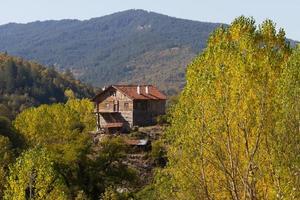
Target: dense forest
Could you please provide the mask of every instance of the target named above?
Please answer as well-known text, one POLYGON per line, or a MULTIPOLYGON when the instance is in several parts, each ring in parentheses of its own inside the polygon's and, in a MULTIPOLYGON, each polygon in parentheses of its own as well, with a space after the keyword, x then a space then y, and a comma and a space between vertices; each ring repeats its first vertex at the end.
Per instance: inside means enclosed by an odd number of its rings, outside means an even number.
POLYGON ((47 68, 35 62, 29 62, 22 59, 10 56, 6 54, 0 54, 0 115, 4 115, 11 119, 19 112, 29 107, 58 102, 64 102, 68 99, 65 95, 65 90, 72 90, 77 98, 92 97, 94 94, 93 88, 86 86, 79 81, 75 80, 71 72, 67 71, 63 74, 58 73, 52 68, 47 68))
POLYGON ((69 20, 34 22, 26 24, 9 24, 0 26, 0 51, 6 51, 10 54, 14 55, 21 56, 27 59, 34 60, 46 65, 55 65, 55 67, 62 70, 69 69, 74 73, 76 77, 85 82, 100 87, 111 84, 122 83, 130 83, 142 81, 146 84, 152 84, 157 85, 166 92, 173 94, 183 88, 185 81, 184 77, 186 66, 192 59, 192 58, 204 48, 210 33, 221 24, 209 23, 179 19, 151 12, 140 10, 129 10, 109 15, 84 21, 74 20, 69 20))
MULTIPOLYGON (((162 136, 152 143, 152 149, 144 156, 152 159, 154 169, 150 169, 152 177, 146 182, 135 167, 126 163, 126 156, 133 150, 126 145, 122 136, 107 136, 96 145, 89 133, 95 128, 95 118, 92 114, 93 104, 87 99, 77 99, 71 90, 67 91, 68 100, 63 103, 57 103, 24 109, 13 121, 4 116, 0 116, 0 199, 11 200, 43 199, 110 200, 136 199, 141 200, 180 200, 184 199, 193 200, 203 199, 214 200, 224 199, 241 200, 275 199, 292 200, 300 200, 300 100, 300 46, 293 47, 286 41, 284 29, 277 30, 273 22, 268 20, 257 26, 252 18, 247 18, 242 16, 234 20, 230 26, 217 28, 210 37, 206 49, 187 66, 187 83, 180 95, 169 108, 166 116, 162 116, 157 121, 164 124, 165 130, 162 136)), ((128 135, 137 135, 136 130, 128 135)), ((6 81, 6 91, 10 84, 6 81)))

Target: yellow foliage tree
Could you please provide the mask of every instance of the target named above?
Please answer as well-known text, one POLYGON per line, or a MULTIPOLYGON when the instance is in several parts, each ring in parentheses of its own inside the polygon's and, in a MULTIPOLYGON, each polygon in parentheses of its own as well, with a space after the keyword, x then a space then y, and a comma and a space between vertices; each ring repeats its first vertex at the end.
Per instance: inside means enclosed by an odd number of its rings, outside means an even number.
POLYGON ((55 171, 54 167, 54 163, 47 152, 43 149, 34 149, 28 151, 24 153, 19 157, 14 165, 10 167, 10 175, 8 179, 4 196, 4 200, 23 200, 27 199, 44 200, 64 200, 68 199, 68 190, 66 186, 63 181, 62 177, 55 171))
POLYGON ((12 146, 8 138, 0 135, 0 199, 4 198, 3 197, 4 186, 6 182, 6 177, 8 173, 8 166, 14 159, 14 155, 12 150, 12 146))
MULTIPOLYGON (((278 164, 281 152, 278 143, 283 146, 288 145, 288 141, 278 133, 279 127, 279 121, 283 123, 279 111, 284 104, 278 101, 278 93, 284 72, 287 68, 287 63, 291 54, 291 49, 286 41, 284 32, 281 28, 277 33, 274 23, 268 20, 258 27, 255 26, 255 22, 252 18, 239 17, 228 27, 222 27, 216 30, 209 39, 206 50, 188 66, 187 77, 187 84, 179 99, 178 103, 172 112, 171 126, 167 132, 169 144, 168 155, 169 161, 168 166, 157 174, 155 182, 156 190, 159 199, 235 199, 297 199, 296 193, 291 190, 282 190, 286 180, 292 180, 292 169, 284 168, 286 173, 281 173, 281 168, 278 164)), ((299 122, 299 110, 289 107, 289 113, 295 117, 295 121, 299 122)), ((299 144, 291 154, 295 155, 299 149, 299 144)), ((297 134, 296 128, 290 135, 297 134)), ((287 85, 281 95, 290 87, 287 85)), ((299 162, 293 166, 299 169, 299 162)), ((289 84, 294 85, 295 77, 289 84)), ((295 68, 299 69, 299 64, 295 68)))
POLYGON ((66 164, 72 162, 76 162, 80 157, 83 151, 89 147, 90 141, 86 130, 91 126, 91 122, 87 115, 88 112, 92 112, 90 108, 92 103, 85 100, 69 100, 67 104, 63 104, 43 105, 36 108, 31 108, 26 110, 19 114, 14 122, 15 127, 25 139, 26 143, 29 147, 35 147, 42 146, 49 150, 57 158, 56 160, 66 164))

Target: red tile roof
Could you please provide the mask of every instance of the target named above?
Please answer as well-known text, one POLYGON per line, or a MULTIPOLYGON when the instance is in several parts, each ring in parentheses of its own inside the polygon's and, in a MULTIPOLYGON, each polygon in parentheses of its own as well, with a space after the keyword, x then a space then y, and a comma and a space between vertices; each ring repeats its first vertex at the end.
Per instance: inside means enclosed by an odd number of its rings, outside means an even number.
POLYGON ((158 100, 166 100, 166 96, 155 87, 156 86, 150 85, 140 85, 140 94, 137 93, 137 89, 138 85, 113 85, 112 87, 116 88, 118 90, 132 99, 143 100, 149 99, 158 100), (148 95, 146 92, 146 87, 148 87, 148 95))
POLYGON ((151 85, 139 85, 140 89, 140 94, 138 94, 137 89, 138 85, 112 85, 110 86, 100 93, 96 95, 97 96, 92 99, 94 100, 98 97, 104 92, 111 88, 111 87, 114 88, 130 98, 130 99, 135 100, 166 100, 167 98, 163 93, 158 90, 155 86, 151 85), (148 87, 148 93, 146 93, 146 87, 148 87))

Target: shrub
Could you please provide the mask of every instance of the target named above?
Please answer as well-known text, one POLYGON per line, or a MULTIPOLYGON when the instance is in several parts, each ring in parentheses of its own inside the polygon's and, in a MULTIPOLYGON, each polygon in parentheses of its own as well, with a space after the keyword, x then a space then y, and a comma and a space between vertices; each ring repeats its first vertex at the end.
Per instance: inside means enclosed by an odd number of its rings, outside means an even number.
POLYGON ((167 162, 166 153, 165 145, 164 145, 163 141, 159 140, 154 142, 153 141, 152 146, 151 155, 153 162, 157 165, 161 167, 163 167, 165 166, 167 162))

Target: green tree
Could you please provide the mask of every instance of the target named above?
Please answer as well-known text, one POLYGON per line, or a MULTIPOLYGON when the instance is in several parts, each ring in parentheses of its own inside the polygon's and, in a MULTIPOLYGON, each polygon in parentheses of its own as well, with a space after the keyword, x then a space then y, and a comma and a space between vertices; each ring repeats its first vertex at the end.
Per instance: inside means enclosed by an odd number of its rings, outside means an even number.
POLYGON ((76 196, 80 187, 80 179, 85 179, 80 172, 80 165, 82 161, 87 155, 91 146, 91 140, 88 133, 90 127, 92 127, 92 120, 91 102, 87 100, 82 100, 70 99, 67 104, 60 104, 44 105, 34 108, 27 109, 18 115, 13 124, 23 137, 27 146, 30 148, 41 147, 45 148, 52 157, 57 162, 57 169, 64 178, 65 181, 70 188, 71 196, 76 196))
POLYGON ((26 144, 30 147, 34 147, 41 146, 47 148, 61 163, 68 164, 73 163, 79 160, 82 154, 89 146, 89 139, 88 135, 83 133, 81 127, 85 125, 80 121, 80 113, 63 104, 55 104, 51 105, 43 105, 37 108, 31 108, 26 110, 19 114, 14 122, 15 127, 25 139, 26 144))
POLYGON ((121 200, 134 199, 128 195, 127 194, 127 193, 122 192, 124 193, 119 192, 114 188, 111 186, 110 186, 106 188, 104 193, 100 196, 100 200, 121 200))
POLYGON ((64 95, 69 99, 75 99, 76 97, 73 91, 69 89, 67 90, 65 90, 64 95))
POLYGON ((12 113, 7 107, 8 106, 6 106, 2 104, 0 104, 0 116, 3 116, 9 118, 7 119, 12 119, 13 118, 12 113))
POLYGON ((8 118, 1 116, 0 117, 0 135, 4 136, 5 137, 9 138, 9 139, 11 143, 14 148, 19 149, 24 147, 24 142, 23 138, 12 126, 11 122, 8 118))
POLYGON ((84 189, 86 194, 92 199, 98 199, 105 191, 109 193, 104 195, 111 195, 112 190, 109 187, 111 186, 123 188, 130 188, 136 186, 138 178, 137 179, 135 170, 131 168, 124 164, 124 160, 126 157, 126 152, 127 148, 122 139, 117 137, 118 138, 106 138, 101 141, 100 145, 101 149, 100 149, 95 152, 91 152, 91 155, 87 156, 85 161, 81 163, 81 184, 84 189))
POLYGON ((165 143, 164 145, 163 140, 158 140, 154 142, 152 142, 151 156, 153 161, 157 166, 163 167, 165 166, 167 161, 166 154, 165 143))
POLYGON ((66 106, 75 111, 79 113, 80 121, 84 126, 85 131, 91 131, 95 129, 96 119, 97 118, 93 115, 94 107, 93 103, 89 100, 91 99, 80 99, 82 100, 72 98, 67 101, 66 106))
MULTIPOLYGON (((292 178, 288 173, 280 174, 274 152, 278 150, 278 155, 282 153, 276 144, 275 130, 278 120, 277 105, 277 97, 278 85, 291 53, 291 49, 287 43, 282 28, 277 33, 274 24, 269 19, 257 28, 252 18, 239 17, 229 27, 217 29, 210 38, 205 51, 189 65, 187 73, 187 84, 179 99, 178 103, 172 112, 171 125, 167 132, 169 144, 168 155, 169 162, 167 167, 158 173, 155 183, 160 199, 274 199, 278 198, 293 199, 294 197, 287 193, 282 196, 278 184, 279 180, 292 178)), ((287 145, 287 140, 282 139, 278 141, 283 145, 287 145)))
POLYGON ((300 150, 300 78, 300 45, 294 51, 285 69, 284 69, 282 77, 278 85, 277 109, 278 113, 278 120, 276 128, 275 142, 276 148, 274 152, 274 160, 276 160, 276 184, 278 192, 278 196, 282 199, 300 199, 300 158, 299 154, 300 150))
POLYGON ((6 90, 10 92, 12 92, 16 86, 17 71, 17 67, 15 63, 11 58, 6 64, 6 67, 4 72, 6 80, 6 90))
POLYGON ((4 185, 6 184, 6 180, 8 172, 8 165, 12 163, 14 159, 14 155, 13 151, 12 146, 8 138, 0 135, 0 199, 4 198, 3 197, 4 185))
POLYGON ((55 165, 53 161, 45 149, 33 149, 25 152, 19 157, 14 165, 10 167, 10 174, 8 179, 4 196, 4 199, 11 200, 20 200, 31 199, 42 200, 47 199, 52 200, 57 199, 59 200, 68 199, 68 190, 61 176, 57 173, 55 169, 55 165))
POLYGON ((28 62, 20 58, 13 57, 0 53, 0 114, 4 115, 12 120, 15 116, 15 115, 22 111, 26 108, 43 104, 55 103, 60 102, 65 102, 67 99, 64 94, 65 91, 73 91, 73 97, 87 98, 94 95, 92 88, 84 85, 79 81, 74 79, 71 79, 57 72, 52 68, 46 68, 34 62, 28 62), (7 107, 9 112, 8 113, 6 107, 7 107))

